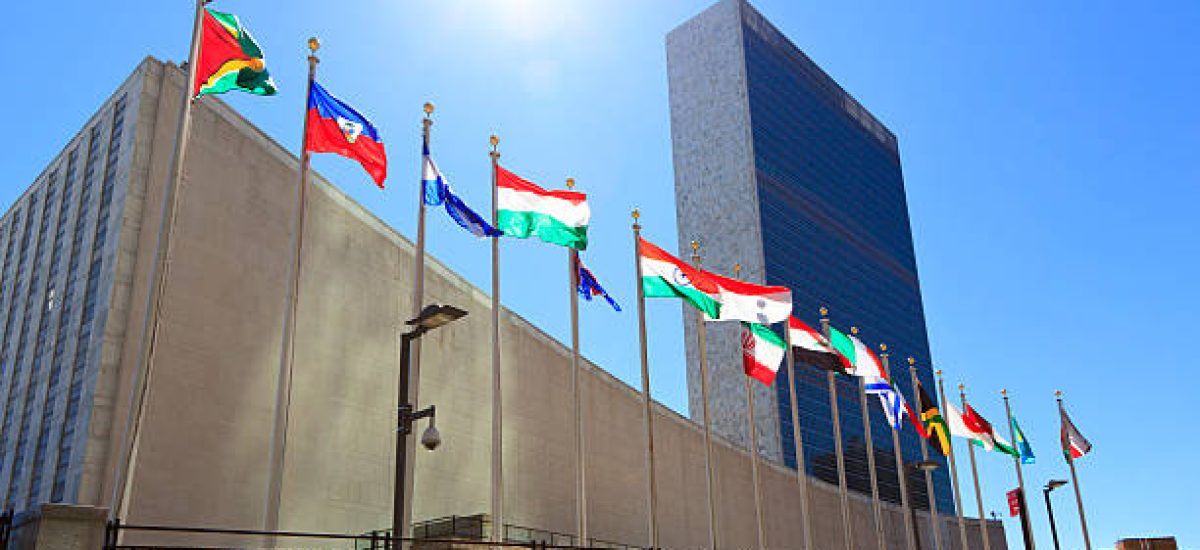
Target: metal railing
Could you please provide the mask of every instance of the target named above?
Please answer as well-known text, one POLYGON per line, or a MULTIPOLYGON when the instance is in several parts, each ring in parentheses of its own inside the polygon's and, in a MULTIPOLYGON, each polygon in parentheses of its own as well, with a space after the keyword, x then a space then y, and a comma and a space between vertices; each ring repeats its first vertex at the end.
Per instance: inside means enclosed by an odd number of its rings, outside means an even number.
POLYGON ((12 533, 12 526, 14 515, 12 509, 0 514, 0 550, 7 550, 12 533))

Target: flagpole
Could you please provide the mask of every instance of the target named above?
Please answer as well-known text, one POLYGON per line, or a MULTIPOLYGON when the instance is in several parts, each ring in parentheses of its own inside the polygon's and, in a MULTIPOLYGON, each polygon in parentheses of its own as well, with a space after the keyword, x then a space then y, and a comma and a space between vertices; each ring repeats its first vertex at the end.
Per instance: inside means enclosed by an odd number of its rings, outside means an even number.
MULTIPOLYGON (((491 449, 492 458, 491 471, 492 483, 491 498, 492 520, 492 542, 505 542, 502 464, 503 445, 502 438, 502 395, 500 361, 500 308, 499 257, 499 238, 492 237, 492 335, 492 426, 491 449)), ((492 167, 492 227, 498 227, 498 160, 500 156, 498 149, 499 138, 493 134, 489 140, 492 149, 489 154, 492 167)))
MULTIPOLYGON (((858 376, 859 395, 863 421, 864 439, 867 455, 867 463, 872 495, 872 505, 875 525, 877 544, 881 550, 887 550, 884 532, 881 503, 880 502, 873 442, 873 435, 871 431, 871 417, 865 387, 865 377, 858 376)), ((851 326, 851 334, 858 335, 857 327, 851 326)))
MULTIPOLYGON (((971 466, 977 505, 980 531, 983 544, 983 550, 990 550, 990 543, 987 528, 983 500, 979 478, 977 470, 976 461, 973 444, 968 444, 968 449, 971 466)), ((963 384, 959 384, 960 397, 964 412, 968 406, 965 396, 965 388, 963 384)))
MULTIPOLYGON (((903 457, 898 428, 892 426, 892 440, 897 472, 901 495, 902 510, 905 518, 902 522, 905 526, 905 532, 909 550, 916 550, 916 538, 912 522, 907 520, 911 515, 907 478, 907 470, 903 457)), ((880 344, 881 356, 880 356, 884 372, 890 374, 889 357, 886 344, 880 344)), ((898 413, 903 416, 904 411, 898 413)))
MULTIPOLYGON (((707 490, 709 517, 709 528, 710 548, 714 550, 718 549, 718 519, 716 509, 716 485, 714 471, 708 380, 709 376, 708 371, 706 341, 706 327, 703 313, 697 309, 696 313, 697 333, 697 341, 699 357, 702 398, 702 416, 704 427, 705 455, 705 464, 707 479, 707 490)), ((701 270, 701 261, 698 253, 699 243, 695 241, 691 241, 690 245, 693 251, 692 258, 693 264, 697 270, 701 270)))
MULTIPOLYGON (((1069 448, 1064 448, 1065 454, 1070 468, 1072 479, 1072 483, 1077 502, 1078 510, 1086 549, 1091 549, 1090 537, 1082 500, 1081 493, 1073 457, 1071 456, 1069 448)), ((1066 418, 1061 391, 1056 391, 1055 393, 1060 413, 1060 419, 1066 418)))
MULTIPOLYGON (((749 446, 755 508, 757 546, 759 550, 764 550, 766 540, 763 513, 762 492, 759 469, 759 454, 758 437, 755 414, 753 388, 751 378, 747 373, 744 377, 747 403, 747 418, 750 442, 749 446)), ((741 281, 742 264, 737 263, 734 267, 735 279, 741 281)))
MULTIPOLYGON (((925 469, 924 474, 927 487, 927 496, 930 509, 930 518, 935 549, 940 550, 941 546, 939 522, 931 471, 925 469)), ((918 409, 922 408, 919 393, 919 381, 915 364, 915 358, 908 357, 909 371, 911 377, 914 397, 914 401, 918 403, 918 409)), ((923 437, 920 441, 923 461, 928 461, 929 457, 928 446, 926 441, 923 437)))
MULTIPOLYGON (((426 207, 424 199, 425 188, 424 179, 424 159, 421 168, 421 183, 418 187, 418 207, 416 247, 414 257, 413 280, 413 289, 411 303, 411 319, 417 319, 424 306, 424 288, 426 233, 426 207)), ((408 382, 409 402, 415 405, 419 403, 419 388, 421 353, 421 338, 414 338, 409 340, 409 378, 408 382)), ((415 434, 409 433, 406 437, 404 448, 405 452, 405 465, 404 502, 412 502, 415 477, 413 473, 416 455, 415 434)), ((432 120, 431 116, 435 109, 433 103, 427 102, 423 106, 422 132, 423 154, 427 154, 430 146, 432 120)), ((405 506, 400 522, 400 532, 394 535, 402 537, 409 535, 413 507, 405 506)), ((404 396, 398 398, 403 401, 404 396)))
POLYGON ((264 518, 264 530, 275 531, 279 526, 279 509, 281 501, 290 407, 292 379, 295 353, 295 330, 300 274, 302 266, 302 249, 309 166, 311 155, 307 148, 308 125, 307 106, 319 61, 315 54, 321 45, 316 38, 310 38, 307 44, 310 51, 308 58, 308 77, 305 96, 305 113, 296 199, 293 209, 288 284, 286 292, 276 397, 274 407, 274 421, 269 461, 268 496, 264 518))
MULTIPOLYGON (((1025 490, 1021 465, 1020 451, 1013 457, 1018 480, 1021 505, 1021 512, 1020 516, 1023 534, 1026 550, 1035 550, 1035 542, 1032 535, 1032 530, 1028 520, 1027 501, 1025 495, 1025 490)), ((1017 442, 1015 430, 1007 389, 1002 389, 1001 393, 1004 403, 1013 446, 1017 449, 1018 442, 1017 442)))
MULTIPOLYGON (((843 528, 843 539, 846 550, 854 550, 853 532, 851 522, 843 447, 838 400, 837 384, 834 372, 828 371, 827 375, 836 454, 843 528)), ((831 334, 827 308, 820 307, 820 313, 821 317, 820 322, 824 336, 828 342, 831 334)))
MULTIPOLYGON (((953 447, 953 440, 948 437, 949 451, 948 457, 950 464, 953 493, 955 498, 956 510, 962 548, 967 548, 967 533, 962 511, 962 502, 953 447)), ((935 372, 937 379, 940 402, 947 403, 946 396, 944 389, 943 371, 939 369, 935 372)))
POLYGON ((195 100, 193 96, 201 45, 205 6, 211 0, 195 0, 193 29, 174 142, 170 165, 161 203, 159 221, 155 239, 154 256, 149 268, 147 293, 143 305, 143 313, 139 335, 139 353, 133 370, 134 376, 129 399, 126 421, 122 434, 121 448, 111 490, 110 520, 125 517, 132 472, 140 435, 145 403, 148 392, 158 334, 162 299, 170 265, 167 260, 174 232, 178 201, 177 191, 182 182, 184 165, 192 118, 191 113, 195 100))
POLYGON ((635 260, 636 283, 638 307, 638 317, 642 390, 642 399, 644 410, 644 420, 646 439, 647 483, 647 514, 649 549, 659 548, 659 535, 657 521, 657 502, 652 401, 650 390, 650 378, 648 365, 647 334, 645 311, 645 295, 642 280, 643 275, 641 263, 640 234, 641 226, 638 221, 641 213, 636 208, 632 211, 635 260))
POLYGON ((790 326, 785 332, 787 347, 786 357, 788 373, 793 439, 795 454, 797 481, 800 488, 801 498, 801 512, 803 523, 804 550, 813 550, 812 526, 806 469, 801 429, 800 429, 795 377, 796 372, 794 353, 791 338, 790 326))
MULTIPOLYGON (((572 386, 574 406, 576 461, 576 515, 578 542, 580 546, 588 547, 588 527, 586 457, 585 424, 582 400, 579 325, 578 293, 579 281, 579 268, 578 249, 567 247, 568 258, 572 356, 572 386)), ((574 189, 575 182, 573 178, 567 178, 566 183, 567 189, 574 189)))

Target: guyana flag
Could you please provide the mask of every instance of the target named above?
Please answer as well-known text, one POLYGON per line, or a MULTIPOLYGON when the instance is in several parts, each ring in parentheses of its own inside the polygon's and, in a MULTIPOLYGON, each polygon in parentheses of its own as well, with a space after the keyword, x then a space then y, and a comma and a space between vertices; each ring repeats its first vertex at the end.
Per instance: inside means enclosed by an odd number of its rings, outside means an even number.
POLYGON ((206 94, 218 94, 233 90, 239 90, 258 95, 276 95, 276 87, 265 66, 261 49, 235 15, 206 9, 202 26, 200 50, 193 90, 194 98, 206 94))
POLYGON ((932 447, 944 456, 948 456, 950 452, 949 428, 937 406, 918 381, 917 386, 921 419, 927 428, 928 438, 932 447))

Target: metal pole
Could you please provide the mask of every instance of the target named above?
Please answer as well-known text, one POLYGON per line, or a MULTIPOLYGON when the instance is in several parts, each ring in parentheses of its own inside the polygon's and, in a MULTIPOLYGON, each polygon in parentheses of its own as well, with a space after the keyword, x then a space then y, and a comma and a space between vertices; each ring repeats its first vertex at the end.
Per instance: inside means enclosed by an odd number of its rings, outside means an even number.
POLYGON ((645 311, 645 295, 642 280, 643 275, 641 261, 639 211, 635 208, 632 212, 636 279, 635 285, 637 290, 641 377, 642 383, 642 399, 644 410, 644 419, 646 439, 647 481, 647 515, 649 548, 654 549, 659 547, 659 536, 657 520, 657 500, 652 401, 650 390, 650 378, 648 365, 647 334, 645 311))
POLYGON ((787 350, 786 358, 788 373, 791 416, 795 454, 797 482, 800 488, 801 498, 801 512, 803 523, 804 550, 812 550, 812 526, 806 469, 801 430, 799 424, 798 402, 797 398, 795 377, 796 373, 794 353, 791 338, 790 326, 786 332, 787 350))
MULTIPOLYGON (((411 302, 411 319, 418 318, 424 305, 424 284, 426 237, 426 206, 424 200, 424 183, 418 186, 418 207, 416 249, 414 256, 413 281, 413 290, 411 302)), ((399 398, 398 403, 419 404, 419 387, 421 355, 421 339, 410 339, 411 348, 408 360, 401 358, 401 366, 408 369, 408 398, 399 398)), ((415 467, 416 442, 411 430, 405 436, 405 455, 406 469, 404 473, 405 483, 396 487, 404 493, 405 502, 411 502, 413 498, 415 477, 412 471, 415 467)), ((423 153, 428 152, 430 145, 432 120, 431 116, 435 109, 433 104, 428 102, 423 105, 422 133, 423 153)), ((412 507, 405 507, 398 526, 400 530, 394 534, 401 537, 408 536, 411 527, 412 507)), ((421 174, 423 179, 425 166, 422 166, 421 174)))
MULTIPOLYGON (((709 526, 710 548, 715 550, 719 548, 718 518, 716 508, 716 484, 714 472, 711 422, 709 398, 706 329, 703 313, 697 310, 695 314, 697 326, 697 342, 699 355, 702 396, 702 417, 704 426, 705 454, 705 463, 707 478, 707 491, 709 515, 709 526)), ((693 263, 697 270, 701 269, 700 257, 698 253, 699 243, 693 240, 690 244, 693 251, 692 257, 693 263)))
MULTIPOLYGON (((970 460, 976 498, 980 532, 983 543, 983 550, 990 550, 990 542, 988 534, 981 489, 977 468, 973 444, 968 444, 968 451, 970 460)), ((968 406, 965 396, 965 385, 959 384, 961 402, 965 412, 968 406)))
MULTIPOLYGON (((930 509, 930 517, 932 534, 935 550, 941 550, 940 529, 935 495, 934 491, 931 471, 925 469, 924 473, 927 489, 927 496, 930 509)), ((918 405, 918 411, 921 407, 919 392, 920 387, 914 358, 908 357, 909 369, 912 383, 914 398, 918 405)), ((922 438, 920 444, 923 462, 929 460, 928 446, 926 440, 922 438)))
MULTIPOLYGON (((759 455, 758 436, 755 416, 753 387, 750 375, 744 375, 747 405, 747 418, 750 442, 749 447, 755 511, 757 543, 757 548, 761 550, 765 549, 766 539, 763 512, 762 493, 759 469, 759 455)), ((735 278, 740 281, 742 267, 739 263, 734 265, 735 278)))
MULTIPOLYGON (((898 429, 892 428, 892 441, 901 496, 901 504, 905 515, 909 515, 911 520, 905 523, 907 544, 910 550, 917 550, 918 546, 916 537, 915 516, 912 511, 909 501, 909 495, 906 465, 904 461, 898 429)), ((886 344, 880 344, 883 372, 890 374, 889 356, 886 344)))
MULTIPOLYGON (((955 499, 955 505, 962 547, 964 550, 968 547, 966 527, 962 512, 962 501, 957 472, 956 461, 953 450, 953 442, 951 438, 950 442, 950 451, 948 455, 950 465, 953 494, 955 499)), ((939 394, 940 403, 947 403, 941 369, 936 371, 939 394)))
MULTIPOLYGON (((1090 536, 1083 505, 1081 491, 1073 458, 1071 457, 1068 449, 1066 452, 1066 458, 1070 468, 1072 479, 1072 483, 1077 502, 1078 511, 1086 549, 1090 550, 1092 546, 1090 542, 1090 536)), ((1056 391, 1056 396, 1060 412, 1060 418, 1064 418, 1065 415, 1061 391, 1056 391)))
POLYGON ((195 5, 192 38, 180 105, 173 150, 160 208, 159 222, 156 234, 153 260, 149 265, 148 287, 144 302, 138 343, 139 351, 133 370, 134 375, 128 402, 126 421, 122 434, 121 447, 111 489, 109 518, 113 519, 125 516, 136 451, 140 438, 140 431, 158 334, 162 299, 170 265, 167 259, 174 231, 178 202, 177 190, 181 184, 192 117, 191 113, 195 100, 192 95, 201 48, 201 37, 207 0, 196 0, 195 5))
MULTIPOLYGON (((875 526, 877 544, 881 550, 886 550, 881 504, 879 496, 878 481, 874 452, 873 437, 871 430, 871 417, 865 387, 865 378, 860 376, 858 385, 861 411, 863 420, 864 440, 866 446, 867 460, 872 497, 872 504, 875 526)), ((851 327, 852 334, 857 335, 858 331, 857 327, 851 327)))
POLYGON ((401 539, 407 535, 406 519, 410 512, 407 505, 409 495, 403 490, 408 485, 408 437, 411 431, 407 426, 406 413, 412 412, 409 399, 412 353, 413 341, 419 341, 419 334, 415 331, 400 334, 401 347, 400 354, 400 371, 398 377, 398 404, 397 431, 395 441, 395 485, 393 493, 393 518, 391 535, 397 542, 395 547, 399 548, 403 546, 401 539))
MULTIPOLYGON (((1030 524, 1027 511, 1025 508, 1026 501, 1025 496, 1025 490, 1021 465, 1021 461, 1019 456, 1013 456, 1018 480, 1022 508, 1021 511, 1021 522, 1024 541, 1027 550, 1035 550, 1035 545, 1030 524)), ((1005 406, 1007 419, 1014 448, 1017 444, 1009 399, 1005 388, 1001 392, 1005 406)))
MULTIPOLYGON (((828 371, 827 377, 834 434, 837 468, 839 483, 843 530, 843 539, 846 550, 854 550, 853 533, 850 514, 846 476, 845 460, 843 452, 843 447, 838 400, 837 384, 834 372, 828 371)), ((821 317, 820 321, 824 337, 830 341, 830 327, 827 308, 822 307, 820 311, 821 317)))
POLYGON ((1050 499, 1050 494, 1051 490, 1049 486, 1045 486, 1043 490, 1045 502, 1047 509, 1052 536, 1052 540, 1054 544, 1055 550, 1060 550, 1060 545, 1057 533, 1055 520, 1053 512, 1052 503, 1050 499))
MULTIPOLYGON (((295 352, 295 328, 302 259, 302 250, 309 166, 311 155, 307 149, 308 120, 307 106, 303 131, 298 184, 291 239, 291 259, 288 272, 289 284, 286 294, 279 370, 277 378, 277 387, 272 444, 269 464, 270 468, 267 508, 265 512, 265 530, 272 531, 279 528, 279 509, 281 502, 290 408, 291 391, 295 352)), ((307 42, 311 53, 308 57, 309 70, 305 97, 306 105, 315 76, 318 59, 315 54, 320 43, 313 37, 307 42)))
MULTIPOLYGON (((505 536, 504 532, 502 458, 503 453, 502 432, 502 394, 500 364, 500 308, 499 255, 499 239, 494 237, 492 241, 492 404, 491 471, 492 482, 491 501, 493 527, 492 532, 492 542, 504 542, 505 536)), ((497 183, 499 154, 498 149, 499 138, 495 135, 491 135, 490 142, 492 149, 490 153, 492 168, 492 227, 498 227, 498 188, 497 183)))
MULTIPOLYGON (((588 546, 588 526, 585 425, 584 412, 582 404, 581 369, 580 352, 578 295, 579 277, 579 267, 578 250, 568 247, 569 292, 572 353, 572 387, 574 407, 576 466, 576 513, 578 544, 584 547, 588 546)), ((575 182, 569 178, 566 182, 568 189, 573 189, 575 182)))

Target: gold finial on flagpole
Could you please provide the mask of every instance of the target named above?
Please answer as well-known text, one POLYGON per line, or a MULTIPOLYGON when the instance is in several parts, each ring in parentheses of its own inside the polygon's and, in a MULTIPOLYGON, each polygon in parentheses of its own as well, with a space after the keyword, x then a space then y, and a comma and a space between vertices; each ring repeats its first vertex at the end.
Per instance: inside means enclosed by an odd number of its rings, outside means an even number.
POLYGON ((735 278, 739 276, 741 271, 742 271, 742 264, 738 263, 735 263, 733 270, 735 274, 735 278))
POLYGON ((943 374, 943 372, 941 369, 937 369, 935 373, 935 375, 939 378, 941 378, 943 374))
POLYGON ((964 392, 965 388, 965 386, 963 383, 959 383, 961 384, 958 384, 958 388, 960 391, 960 393, 964 392))
POLYGON ((640 210, 636 207, 632 209, 631 215, 633 220, 632 226, 635 231, 640 231, 641 227, 639 223, 640 214, 640 210))
POLYGON ((575 185, 575 179, 573 178, 567 178, 566 181, 566 185, 568 189, 572 189, 575 185))
POLYGON ((307 41, 307 46, 311 53, 315 54, 320 47, 321 46, 320 41, 317 37, 310 37, 307 41))
POLYGON ((887 344, 885 343, 880 343, 879 346, 881 352, 887 352, 888 348, 887 344))
POLYGON ((1007 397, 1007 393, 1008 395, 1007 389, 1002 389, 1000 393, 1001 393, 1002 397, 1008 398, 1007 397))
POLYGON ((916 361, 915 358, 910 356, 910 357, 907 358, 907 361, 910 366, 915 366, 916 361))
POLYGON ((423 111, 428 119, 434 111, 435 107, 431 102, 426 102, 423 106, 423 111))
POLYGON ((498 147, 499 139, 497 135, 496 134, 492 134, 489 139, 489 142, 493 149, 494 150, 498 147))
POLYGON ((853 335, 857 335, 859 331, 858 327, 856 326, 852 326, 850 330, 851 334, 853 335))
POLYGON ((699 245, 700 244, 696 241, 694 240, 690 242, 690 246, 694 252, 698 251, 699 245))
POLYGON ((823 317, 829 316, 828 315, 829 310, 825 307, 823 306, 819 308, 819 314, 823 317))
POLYGON ((640 218, 640 211, 639 209, 635 207, 632 211, 632 217, 636 220, 640 218))
POLYGON ((1061 400, 1063 393, 1061 390, 1056 390, 1055 393, 1056 399, 1057 397, 1060 401, 1061 400))

